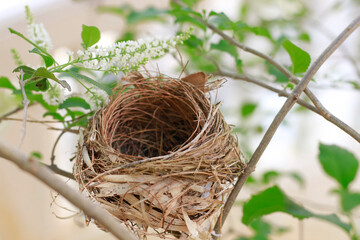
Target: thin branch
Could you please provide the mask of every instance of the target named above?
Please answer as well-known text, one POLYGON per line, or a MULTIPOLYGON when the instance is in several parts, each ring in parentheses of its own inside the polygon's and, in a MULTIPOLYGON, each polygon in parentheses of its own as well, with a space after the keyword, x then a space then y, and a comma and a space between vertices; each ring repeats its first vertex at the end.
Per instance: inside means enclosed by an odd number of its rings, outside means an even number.
POLYGON ((72 173, 66 171, 59 168, 58 167, 58 166, 54 164, 52 165, 48 165, 43 163, 43 165, 47 167, 53 171, 55 173, 62 176, 70 179, 75 180, 75 179, 72 173))
POLYGON ((94 219, 103 227, 120 240, 133 240, 137 239, 132 233, 108 212, 84 196, 79 192, 71 188, 62 181, 47 167, 42 165, 37 161, 27 156, 27 155, 0 139, 0 156, 12 162, 25 171, 29 173, 38 179, 57 192, 78 208, 84 211, 86 215, 94 219))
POLYGON ((320 67, 328 58, 342 43, 360 24, 360 17, 358 17, 332 42, 311 66, 303 78, 295 88, 289 96, 283 106, 275 117, 256 150, 255 151, 243 173, 241 174, 236 183, 233 190, 230 195, 225 204, 223 212, 222 217, 218 219, 215 228, 215 233, 220 233, 221 228, 229 213, 231 208, 236 200, 236 198, 250 174, 254 171, 257 164, 259 160, 275 133, 277 129, 287 114, 299 98, 300 94, 304 91, 307 85, 320 67))

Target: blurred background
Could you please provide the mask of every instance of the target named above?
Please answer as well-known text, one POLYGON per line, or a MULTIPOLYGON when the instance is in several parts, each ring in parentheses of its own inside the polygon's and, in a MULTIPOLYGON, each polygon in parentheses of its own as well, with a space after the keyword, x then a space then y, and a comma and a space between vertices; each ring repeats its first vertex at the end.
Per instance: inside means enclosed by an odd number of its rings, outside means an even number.
MULTIPOLYGON (((16 77, 11 71, 16 67, 9 49, 16 48, 25 63, 40 64, 38 57, 27 53, 30 48, 25 41, 9 33, 8 26, 25 34, 26 28, 24 5, 29 5, 37 22, 42 22, 52 37, 54 48, 52 53, 59 62, 65 62, 68 58, 66 52, 81 49, 81 24, 98 27, 103 35, 100 44, 110 44, 130 32, 136 33, 135 38, 158 35, 163 36, 176 34, 172 23, 150 21, 131 26, 122 18, 114 14, 98 12, 99 6, 119 6, 128 5, 138 11, 153 7, 159 9, 166 9, 170 2, 165 0, 119 0, 115 1, 101 0, 78 1, 64 0, 13 0, 0 2, 0 75, 9 77, 16 84, 16 77)), ((296 173, 303 179, 303 185, 293 177, 281 177, 276 181, 292 199, 317 213, 339 213, 338 198, 329 191, 335 187, 335 182, 325 175, 317 159, 319 143, 336 144, 349 150, 360 158, 360 144, 333 125, 314 113, 295 107, 288 115, 280 127, 260 160, 253 177, 260 178, 266 172, 274 170, 286 176, 296 173)), ((115 239, 111 235, 100 230, 92 224, 85 228, 83 216, 71 217, 74 213, 64 207, 76 210, 44 185, 20 170, 10 162, 0 159, 0 240, 85 239, 115 239)), ((213 0, 203 0, 196 5, 195 10, 224 12, 231 18, 235 19, 244 13, 244 5, 248 8, 246 20, 248 24, 259 24, 260 20, 274 21, 270 27, 274 35, 284 32, 290 37, 298 34, 301 29, 311 41, 301 41, 295 42, 308 52, 314 61, 326 47, 360 12, 360 2, 355 0, 306 0, 302 1, 292 0, 229 0, 225 1, 213 0), (305 18, 299 15, 306 14, 305 18)), ((309 85, 328 110, 358 131, 360 130, 360 95, 355 83, 359 84, 360 52, 359 29, 344 44, 325 64, 316 75, 316 81, 309 85)), ((228 122, 233 124, 243 150, 250 156, 257 146, 267 128, 285 100, 277 95, 252 84, 228 78, 218 94, 218 99, 223 101, 222 110, 228 122), (244 106, 254 106, 250 115, 243 114, 244 106)), ((311 219, 300 222, 288 215, 277 213, 264 218, 278 226, 287 228, 283 234, 275 235, 270 239, 347 239, 342 229, 321 221, 311 219)), ((35 151, 41 152, 43 161, 49 163, 53 144, 59 132, 48 130, 49 126, 60 127, 62 125, 28 123, 26 135, 22 150, 29 153, 35 151)), ((72 171, 72 163, 68 160, 73 157, 76 150, 77 137, 70 133, 61 138, 56 151, 56 161, 59 167, 68 171, 72 171)), ((241 223, 241 207, 235 206, 226 222, 223 239, 235 239, 241 235, 250 235, 252 231, 241 223)), ((15 146, 19 142, 22 122, 2 120, 0 124, 0 137, 15 146)), ((176 61, 170 55, 149 64, 148 69, 159 69, 164 73, 175 76, 179 74, 176 61)), ((12 98, 6 90, 0 90, 0 116, 16 108, 16 99, 12 98)), ((262 37, 256 36, 245 39, 245 44, 260 51, 269 53, 269 45, 262 37)), ((239 202, 249 199, 250 195, 263 189, 263 186, 247 187, 240 193, 239 202)), ((29 108, 28 119, 41 120, 43 111, 39 106, 29 108)), ((264 69, 253 67, 248 72, 261 77, 264 69)), ((279 54, 275 58, 283 63, 291 63, 288 56, 279 54)), ((360 212, 358 210, 354 222, 360 230, 360 212)), ((360 178, 351 186, 355 190, 360 191, 360 178)), ((257 61, 243 53, 243 57, 248 59, 249 66, 257 61)), ((76 184, 64 178, 64 182, 76 188, 76 184)), ((22 118, 22 111, 12 117, 22 118)))

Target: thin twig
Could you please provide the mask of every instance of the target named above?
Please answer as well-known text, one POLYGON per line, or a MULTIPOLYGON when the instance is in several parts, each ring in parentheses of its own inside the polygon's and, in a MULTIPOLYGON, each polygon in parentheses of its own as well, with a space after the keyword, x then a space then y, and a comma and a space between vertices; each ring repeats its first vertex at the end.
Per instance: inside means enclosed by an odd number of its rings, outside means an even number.
POLYGON ((275 133, 277 129, 287 114, 295 103, 299 98, 300 94, 304 91, 307 85, 320 67, 328 58, 342 43, 360 24, 360 17, 358 17, 338 36, 318 58, 311 66, 303 78, 295 88, 286 101, 283 106, 275 117, 265 134, 259 145, 252 156, 247 166, 244 171, 240 176, 234 187, 234 188, 225 204, 222 216, 222 218, 217 221, 215 228, 215 233, 220 233, 221 228, 229 213, 231 208, 236 200, 236 198, 250 174, 254 171, 257 164, 259 160, 275 133))
POLYGON ((72 173, 66 171, 59 168, 58 167, 58 166, 54 164, 50 165, 44 164, 45 163, 41 164, 47 167, 53 171, 53 172, 57 174, 73 180, 75 180, 75 179, 72 173))
POLYGON ((37 161, 29 157, 25 154, 2 140, 0 140, 0 156, 12 162, 25 171, 29 173, 38 179, 57 192, 78 208, 84 211, 86 215, 94 219, 104 228, 120 240, 133 240, 137 239, 134 235, 107 211, 99 206, 93 203, 79 192, 67 185, 61 180, 47 167, 42 165, 37 161))
POLYGON ((27 119, 26 121, 27 116, 27 112, 28 106, 30 102, 27 97, 26 95, 25 88, 25 82, 23 79, 24 73, 22 69, 20 71, 20 77, 18 77, 23 97, 23 101, 22 101, 24 108, 23 120, 21 121, 23 122, 22 126, 20 139, 18 147, 21 148, 21 146, 24 140, 26 132, 26 125, 27 119))

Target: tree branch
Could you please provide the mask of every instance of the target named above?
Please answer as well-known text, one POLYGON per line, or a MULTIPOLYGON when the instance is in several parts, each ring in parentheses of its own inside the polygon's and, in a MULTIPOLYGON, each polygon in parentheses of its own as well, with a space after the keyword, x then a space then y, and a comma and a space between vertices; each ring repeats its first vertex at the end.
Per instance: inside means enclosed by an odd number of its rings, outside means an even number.
POLYGON ((14 163, 22 169, 35 177, 57 192, 78 208, 83 210, 85 214, 94 219, 112 234, 121 240, 133 240, 137 239, 132 233, 109 213, 98 205, 97 206, 79 192, 71 188, 60 180, 51 170, 39 163, 22 152, 7 144, 0 139, 0 156, 14 163))
POLYGON ((277 129, 287 114, 298 99, 301 93, 305 90, 307 85, 320 67, 328 58, 342 43, 360 24, 360 17, 358 17, 338 36, 318 58, 311 66, 303 78, 295 88, 289 96, 284 104, 278 113, 275 117, 265 134, 259 145, 252 156, 247 166, 244 171, 240 176, 234 187, 234 188, 225 204, 223 212, 222 217, 218 219, 215 228, 215 233, 220 233, 221 228, 229 213, 231 208, 235 202, 236 198, 247 179, 254 170, 260 158, 274 135, 277 129))

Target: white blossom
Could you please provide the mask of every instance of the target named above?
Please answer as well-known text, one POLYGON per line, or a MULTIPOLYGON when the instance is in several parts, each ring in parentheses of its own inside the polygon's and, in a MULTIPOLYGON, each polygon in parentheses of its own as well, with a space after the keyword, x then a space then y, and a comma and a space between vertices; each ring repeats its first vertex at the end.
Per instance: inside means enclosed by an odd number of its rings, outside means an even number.
POLYGON ((51 85, 49 82, 50 86, 49 88, 46 92, 42 92, 43 98, 49 105, 58 105, 65 101, 68 97, 66 94, 65 89, 61 86, 58 84, 51 85))
POLYGON ((28 6, 27 5, 25 9, 26 13, 27 25, 27 32, 28 38, 42 48, 46 50, 48 50, 52 49, 52 42, 50 37, 43 24, 41 23, 36 23, 30 10, 28 6))
POLYGON ((77 53, 78 57, 77 61, 82 63, 85 68, 97 70, 111 70, 127 72, 138 69, 142 65, 146 64, 149 60, 163 56, 169 48, 174 48, 176 44, 180 43, 190 37, 190 32, 186 32, 175 37, 159 38, 152 38, 140 39, 136 41, 129 41, 119 42, 109 46, 92 46, 83 51, 79 50, 77 53))
POLYGON ((104 105, 108 104, 110 100, 108 94, 104 91, 102 89, 96 88, 92 88, 91 90, 85 93, 84 98, 86 102, 90 105, 90 109, 93 111, 95 111, 99 109, 104 105))

